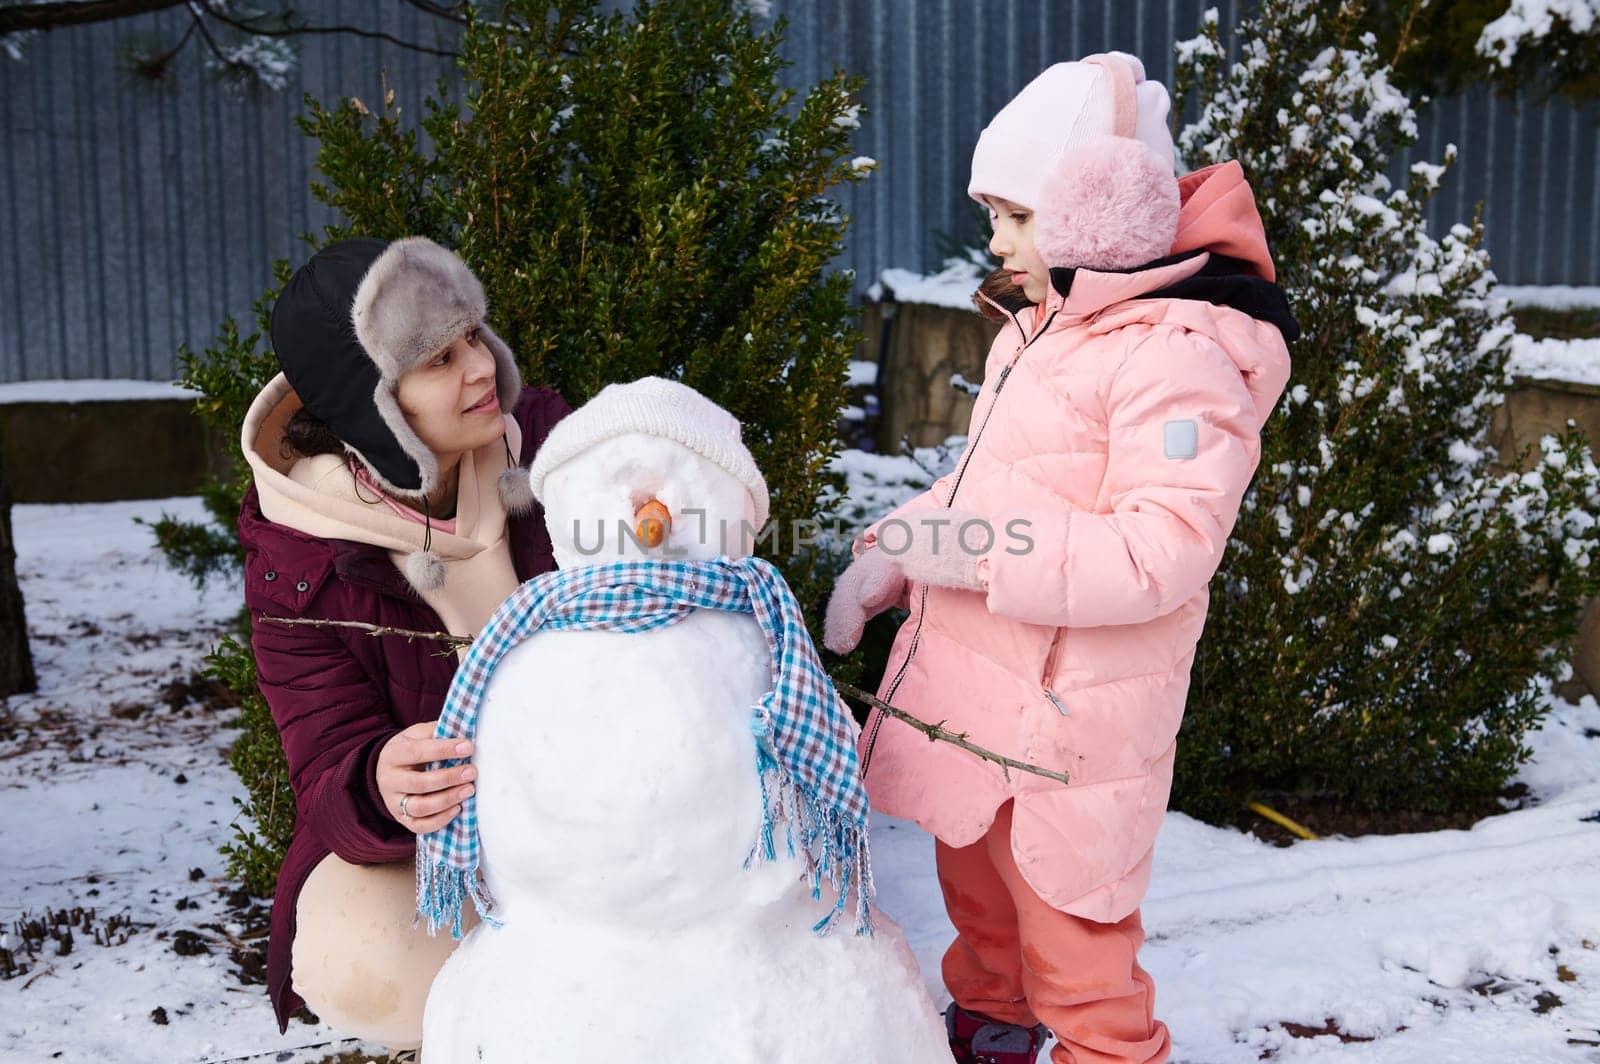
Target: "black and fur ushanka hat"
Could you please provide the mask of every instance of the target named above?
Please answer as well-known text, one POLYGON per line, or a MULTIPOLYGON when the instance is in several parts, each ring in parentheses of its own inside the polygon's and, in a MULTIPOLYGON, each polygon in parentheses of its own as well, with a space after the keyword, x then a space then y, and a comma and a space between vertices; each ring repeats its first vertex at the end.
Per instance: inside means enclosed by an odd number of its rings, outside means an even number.
MULTIPOLYGON (((400 379, 406 372, 427 362, 475 326, 496 361, 496 394, 501 412, 510 413, 522 386, 512 352, 485 322, 486 298, 482 284, 457 255, 425 237, 410 237, 391 242, 366 237, 341 240, 319 251, 292 275, 273 307, 271 341, 284 375, 309 413, 325 424, 383 491, 421 503, 427 514, 427 498, 440 484, 441 474, 436 457, 407 421, 396 398, 400 379)), ((419 591, 443 586, 444 563, 431 549, 431 520, 425 519, 422 548, 407 557, 403 572, 419 591)), ((499 494, 508 513, 524 512, 533 502, 524 470, 517 469, 508 448, 507 467, 498 480, 499 494)))
POLYGON ((434 456, 405 419, 397 400, 398 381, 407 371, 424 364, 475 325, 496 361, 496 392, 502 412, 510 412, 520 390, 520 376, 511 352, 484 320, 488 308, 482 283, 456 254, 423 236, 389 242, 372 238, 346 238, 319 251, 290 277, 272 310, 271 341, 284 374, 308 411, 331 430, 384 490, 402 498, 423 499, 438 487, 441 474, 434 456))

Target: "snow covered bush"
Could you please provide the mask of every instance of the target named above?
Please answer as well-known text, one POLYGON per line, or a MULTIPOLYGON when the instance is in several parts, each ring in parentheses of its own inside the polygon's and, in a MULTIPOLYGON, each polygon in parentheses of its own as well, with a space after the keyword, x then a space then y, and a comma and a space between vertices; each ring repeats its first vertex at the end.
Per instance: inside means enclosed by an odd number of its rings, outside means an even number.
POLYGON ((1189 168, 1237 158, 1252 182, 1280 275, 1303 330, 1286 395, 1264 431, 1263 457, 1213 588, 1210 619, 1196 658, 1173 795, 1176 808, 1231 821, 1246 798, 1293 792, 1363 808, 1454 810, 1486 807, 1525 754, 1522 737, 1540 716, 1539 683, 1568 673, 1564 657, 1582 603, 1595 593, 1600 479, 1586 443, 1575 430, 1544 439, 1537 455, 1496 455, 1487 440, 1492 410, 1501 399, 1512 327, 1483 249, 1480 224, 1455 224, 1437 240, 1426 232, 1422 208, 1456 155, 1413 165, 1402 189, 1385 176, 1395 150, 1416 140, 1414 107, 1392 84, 1370 34, 1355 34, 1360 8, 1305 0, 1270 0, 1238 28, 1240 61, 1229 64, 1212 9, 1200 37, 1179 44, 1179 98, 1199 105, 1199 117, 1179 135, 1189 168))
POLYGON ((1600 0, 1510 0, 1504 12, 1484 26, 1475 45, 1478 54, 1489 59, 1498 72, 1516 68, 1540 73, 1527 75, 1527 80, 1555 80, 1592 95, 1600 86, 1600 0))
MULTIPOLYGON (((1357 27, 1375 32, 1379 54, 1396 58, 1389 78, 1411 95, 1454 96, 1487 85, 1500 95, 1518 100, 1518 106, 1549 102, 1557 94, 1580 107, 1600 91, 1600 0, 1451 0, 1447 3, 1410 0, 1370 0, 1357 27)), ((1325 0, 1324 8, 1336 6, 1336 0, 1325 0)))
MULTIPOLYGON (((817 554, 791 555, 790 522, 813 518, 818 497, 843 479, 829 468, 856 334, 849 276, 831 270, 847 222, 830 190, 867 177, 849 147, 860 116, 856 80, 840 73, 799 94, 779 85, 781 22, 761 33, 746 4, 728 0, 653 0, 630 14, 605 12, 598 0, 513 0, 482 21, 474 14, 462 40, 463 99, 427 98, 419 130, 401 122, 397 88, 372 107, 357 99, 311 104, 301 127, 319 143, 314 194, 346 218, 317 237, 318 246, 349 235, 427 235, 459 251, 486 285, 494 327, 518 355, 526 380, 554 386, 576 407, 609 382, 654 374, 680 378, 739 416, 771 490, 773 519, 784 535, 760 548, 783 567, 810 616, 819 616, 825 573, 813 572, 817 554)), ((258 332, 246 336, 232 320, 204 353, 183 352, 185 383, 199 390, 207 419, 233 439, 253 394, 278 368, 264 341, 274 289, 257 305, 258 332)), ((271 719, 247 714, 244 776, 259 837, 234 850, 235 873, 269 863, 293 808, 259 758, 271 719)), ((249 472, 239 463, 238 481, 218 488, 211 500, 220 530, 165 523, 160 530, 174 560, 199 577, 238 556, 231 528, 249 472)), ((240 690, 254 683, 235 646, 213 663, 240 690)))

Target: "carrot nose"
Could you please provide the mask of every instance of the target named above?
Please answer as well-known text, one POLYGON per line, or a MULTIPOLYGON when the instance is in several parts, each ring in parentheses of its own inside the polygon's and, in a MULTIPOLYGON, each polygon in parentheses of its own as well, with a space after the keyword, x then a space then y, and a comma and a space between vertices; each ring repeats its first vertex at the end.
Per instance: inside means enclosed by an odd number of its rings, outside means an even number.
POLYGON ((663 542, 671 527, 671 516, 669 510, 665 504, 653 497, 638 508, 635 515, 635 536, 639 542, 650 548, 657 547, 663 542))

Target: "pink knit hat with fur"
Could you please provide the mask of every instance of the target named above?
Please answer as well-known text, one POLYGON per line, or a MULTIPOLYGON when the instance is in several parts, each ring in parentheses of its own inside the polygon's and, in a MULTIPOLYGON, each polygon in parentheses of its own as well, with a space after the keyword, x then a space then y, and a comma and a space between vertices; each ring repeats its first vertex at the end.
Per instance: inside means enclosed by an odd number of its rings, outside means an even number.
POLYGON ((1180 203, 1171 134, 1166 123, 1171 101, 1164 85, 1145 80, 1143 63, 1125 52, 1109 52, 1051 66, 1036 78, 996 115, 980 136, 975 152, 968 192, 975 199, 996 195, 1035 211, 1035 245, 1048 266, 1123 271, 1169 254, 1175 237, 1180 203))

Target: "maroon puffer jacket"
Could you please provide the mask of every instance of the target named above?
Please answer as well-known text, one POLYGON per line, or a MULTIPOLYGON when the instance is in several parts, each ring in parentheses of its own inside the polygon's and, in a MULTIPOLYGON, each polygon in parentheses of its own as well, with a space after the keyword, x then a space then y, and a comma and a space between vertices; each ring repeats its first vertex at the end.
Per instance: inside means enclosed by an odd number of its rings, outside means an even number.
MULTIPOLYGON (((414 855, 415 836, 386 812, 374 782, 378 750, 398 730, 439 716, 458 660, 434 645, 393 637, 376 638, 360 631, 257 623, 252 631, 259 685, 281 733, 296 802, 297 821, 278 879, 271 920, 267 969, 268 990, 282 1031, 303 1000, 291 990, 290 965, 297 896, 312 868, 330 852, 355 865, 405 861, 414 855)), ((438 615, 408 585, 383 548, 354 542, 317 538, 265 519, 253 485, 243 499, 238 525, 245 556, 245 600, 253 619, 263 614, 359 621, 422 631, 443 631, 438 615)), ((508 537, 516 575, 521 581, 556 568, 541 506, 508 521, 508 537)), ((521 466, 529 465, 550 428, 571 410, 553 389, 525 387, 512 412, 522 430, 521 466)))

